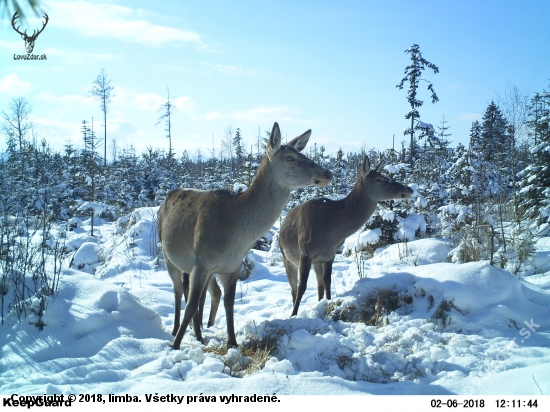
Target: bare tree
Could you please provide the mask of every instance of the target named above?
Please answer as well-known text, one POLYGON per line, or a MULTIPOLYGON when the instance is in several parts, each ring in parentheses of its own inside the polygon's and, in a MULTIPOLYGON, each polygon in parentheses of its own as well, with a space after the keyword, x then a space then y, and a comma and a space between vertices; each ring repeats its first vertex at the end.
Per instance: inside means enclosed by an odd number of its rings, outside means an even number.
POLYGON ((168 84, 167 87, 167 98, 165 102, 161 105, 157 111, 161 115, 155 124, 155 126, 162 122, 164 119, 165 123, 165 128, 166 136, 169 140, 169 157, 173 156, 172 155, 172 150, 171 127, 172 127, 171 120, 171 116, 172 112, 176 107, 170 100, 168 84))
POLYGON ((111 98, 113 95, 113 88, 110 84, 111 80, 108 79, 104 69, 101 69, 100 73, 94 81, 91 87, 90 91, 91 95, 99 101, 104 117, 104 165, 106 165, 107 136, 106 131, 107 125, 106 121, 107 109, 107 105, 111 102, 111 98))
POLYGON ((233 133, 233 129, 229 125, 225 131, 225 135, 221 143, 221 152, 220 154, 222 158, 225 155, 229 162, 230 169, 232 179, 234 176, 234 150, 233 133))
POLYGON ((2 124, 2 132, 6 135, 7 141, 8 151, 17 151, 17 146, 19 149, 19 153, 24 151, 27 134, 32 130, 32 124, 29 119, 29 116, 32 110, 32 105, 23 97, 17 97, 12 99, 9 106, 11 113, 2 112, 2 116, 4 120, 2 124))
MULTIPOLYGON (((506 119, 508 127, 507 131, 510 141, 510 147, 506 148, 509 155, 507 157, 509 163, 508 166, 511 172, 512 186, 516 188, 516 174, 518 171, 518 159, 517 150, 518 142, 525 138, 527 130, 527 122, 529 110, 529 97, 527 93, 517 87, 507 83, 503 96, 497 94, 497 100, 506 119)), ((514 209, 516 221, 519 223, 519 205, 516 192, 514 189, 514 209)))
POLYGON ((509 83, 508 82, 502 96, 497 93, 497 100, 500 107, 507 120, 508 124, 513 127, 516 139, 519 139, 525 136, 527 127, 527 123, 529 101, 529 97, 528 93, 509 83))

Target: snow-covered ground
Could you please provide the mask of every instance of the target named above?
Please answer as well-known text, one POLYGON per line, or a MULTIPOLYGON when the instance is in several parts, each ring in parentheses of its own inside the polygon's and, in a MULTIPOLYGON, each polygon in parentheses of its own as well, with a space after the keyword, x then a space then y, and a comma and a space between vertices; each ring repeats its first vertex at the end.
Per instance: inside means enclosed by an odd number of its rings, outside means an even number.
POLYGON ((365 277, 360 279, 355 258, 338 255, 333 266, 333 300, 317 302, 316 279, 312 275, 297 318, 288 318, 292 308, 290 290, 276 244, 271 252, 253 251, 254 268, 248 280, 239 282, 235 304, 236 331, 239 344, 269 337, 278 347, 261 369, 240 376, 252 360, 243 356, 240 349, 216 350, 226 341, 226 320, 222 304, 213 327, 204 329, 206 346, 199 343, 188 329, 179 351, 170 348, 174 303, 171 280, 158 257, 155 223, 156 209, 137 209, 131 217, 96 227, 97 237, 91 238, 86 223, 68 234, 67 247, 75 251, 72 268, 63 274, 57 299, 49 304, 44 316, 45 327, 41 332, 33 323, 32 313, 21 323, 12 315, 0 329, 0 394, 102 393, 133 394, 155 393, 216 394, 441 394, 510 394, 533 395, 550 394, 550 243, 547 238, 538 242, 537 273, 522 280, 483 261, 459 265, 446 262, 451 245, 445 240, 427 239, 390 246, 359 266, 365 277))

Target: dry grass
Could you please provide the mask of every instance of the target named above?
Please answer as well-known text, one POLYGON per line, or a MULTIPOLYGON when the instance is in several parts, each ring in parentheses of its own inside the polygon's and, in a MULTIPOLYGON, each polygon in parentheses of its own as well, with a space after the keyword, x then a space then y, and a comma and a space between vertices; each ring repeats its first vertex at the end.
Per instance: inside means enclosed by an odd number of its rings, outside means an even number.
POLYGON ((434 323, 438 324, 438 323, 445 327, 451 323, 452 319, 450 315, 452 309, 454 309, 460 313, 464 314, 461 310, 454 305, 453 299, 449 300, 443 299, 438 306, 435 311, 430 320, 434 323))
POLYGON ((339 320, 347 322, 361 322, 368 325, 379 326, 389 323, 387 315, 401 307, 412 303, 413 298, 409 295, 388 289, 378 289, 372 294, 367 296, 361 303, 359 308, 354 305, 342 307, 342 301, 336 300, 328 304, 326 317, 330 318, 335 321, 339 320))
POLYGON ((250 334, 246 337, 243 343, 239 348, 239 352, 230 353, 226 345, 218 347, 208 347, 203 349, 204 352, 213 354, 221 357, 225 365, 229 370, 229 374, 234 377, 242 377, 260 370, 264 367, 266 363, 279 349, 279 341, 280 337, 288 333, 284 328, 278 328, 272 330, 261 336, 250 334))

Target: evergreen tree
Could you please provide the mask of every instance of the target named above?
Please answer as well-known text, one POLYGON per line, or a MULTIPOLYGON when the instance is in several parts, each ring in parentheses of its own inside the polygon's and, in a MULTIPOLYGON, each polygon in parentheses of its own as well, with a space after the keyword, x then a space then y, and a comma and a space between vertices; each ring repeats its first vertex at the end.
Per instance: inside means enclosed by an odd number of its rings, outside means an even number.
POLYGON ((109 176, 112 178, 109 183, 110 191, 113 195, 109 200, 111 204, 114 204, 120 212, 126 213, 136 207, 140 207, 151 204, 153 196, 149 197, 147 192, 144 188, 143 179, 143 172, 139 164, 139 159, 133 146, 122 149, 120 156, 113 162, 109 176))
POLYGON ((506 159, 511 154, 511 141, 510 136, 507 131, 507 122, 497 104, 492 100, 484 114, 482 119, 481 132, 481 143, 485 161, 493 162, 499 172, 505 172, 509 165, 506 159))
POLYGON ((344 153, 340 147, 332 164, 331 170, 333 174, 333 177, 330 185, 332 188, 332 198, 337 199, 341 198, 346 196, 350 189, 347 183, 346 174, 348 165, 347 161, 344 157, 344 153))
POLYGON ((446 196, 448 199, 449 203, 458 204, 469 204, 470 200, 465 198, 469 195, 472 182, 471 171, 469 163, 469 151, 466 150, 465 146, 459 143, 450 156, 449 162, 450 166, 445 173, 445 179, 448 183, 446 188, 447 192, 446 196))
POLYGON ((172 189, 171 184, 167 187, 163 184, 164 180, 164 173, 165 169, 162 167, 171 164, 173 167, 173 158, 170 153, 166 156, 149 146, 144 153, 142 153, 140 161, 140 166, 143 182, 143 187, 140 196, 141 199, 146 202, 146 206, 152 206, 158 201, 159 204, 165 197, 168 191, 172 189), (166 161, 165 157, 171 160, 166 161))
POLYGON ((78 205, 78 201, 83 199, 85 195, 83 189, 84 185, 79 172, 80 168, 78 154, 69 138, 64 147, 64 151, 62 155, 62 160, 63 168, 61 171, 61 179, 64 183, 63 189, 60 200, 63 214, 68 218, 74 216, 76 209, 78 205))
POLYGON ((438 131, 436 135, 437 137, 437 141, 440 146, 446 147, 450 144, 450 140, 449 138, 452 134, 447 132, 450 128, 451 127, 447 125, 448 121, 446 120, 444 114, 443 116, 440 125, 441 126, 437 126, 438 131))
POLYGON ((518 193, 519 198, 522 199, 522 208, 526 217, 535 220, 540 229, 541 233, 546 235, 550 234, 550 92, 544 91, 541 93, 537 93, 532 99, 528 122, 533 134, 534 145, 531 150, 532 160, 533 163, 525 168, 519 175, 520 179, 518 193))
POLYGON ((422 106, 424 102, 417 98, 418 89, 420 80, 426 81, 428 84, 427 88, 431 93, 432 104, 439 100, 433 88, 432 83, 422 78, 422 72, 427 68, 433 70, 434 74, 439 72, 438 67, 423 58, 418 45, 413 43, 413 46, 405 51, 410 54, 411 64, 406 67, 404 71, 405 75, 396 87, 401 90, 406 82, 410 83, 407 92, 407 99, 412 109, 406 114, 405 118, 410 120, 410 127, 404 130, 404 135, 410 135, 409 163, 413 167, 415 160, 415 147, 416 143, 414 134, 416 129, 420 129, 423 136, 431 136, 433 133, 433 128, 429 128, 426 123, 420 122, 420 115, 417 109, 422 106))
POLYGON ((259 167, 261 160, 257 158, 257 157, 253 152, 253 146, 251 146, 250 151, 246 156, 246 161, 243 162, 242 166, 242 170, 240 183, 244 183, 247 187, 250 187, 259 167))
MULTIPOLYGON (((80 157, 83 169, 82 170, 86 180, 86 187, 88 191, 87 201, 96 202, 96 188, 98 181, 100 168, 99 161, 99 156, 97 151, 100 146, 100 139, 97 138, 93 128, 93 118, 91 124, 84 120, 82 123, 81 131, 83 138, 84 148, 81 152, 80 157)), ((94 225, 95 211, 93 205, 88 209, 91 219, 91 236, 94 236, 94 225)))
POLYGON ((180 160, 182 176, 181 179, 181 187, 195 187, 196 183, 196 179, 194 178, 193 173, 194 167, 192 159, 190 157, 188 152, 185 149, 180 160))
POLYGON ((236 128, 235 134, 233 138, 233 145, 237 167, 240 168, 244 160, 244 150, 243 141, 241 133, 240 128, 236 128))
POLYGON ((470 179, 470 188, 468 192, 468 202, 486 202, 489 197, 498 192, 500 179, 496 172, 495 166, 492 161, 493 155, 488 153, 488 148, 487 139, 484 135, 482 126, 478 121, 474 121, 470 130, 470 140, 467 160, 468 158, 469 173, 464 174, 470 179))
POLYGON ((159 170, 159 188, 155 195, 155 204, 158 205, 164 200, 169 191, 176 189, 180 186, 179 181, 182 175, 179 163, 172 152, 166 154, 162 153, 160 157, 160 162, 157 166, 159 170))

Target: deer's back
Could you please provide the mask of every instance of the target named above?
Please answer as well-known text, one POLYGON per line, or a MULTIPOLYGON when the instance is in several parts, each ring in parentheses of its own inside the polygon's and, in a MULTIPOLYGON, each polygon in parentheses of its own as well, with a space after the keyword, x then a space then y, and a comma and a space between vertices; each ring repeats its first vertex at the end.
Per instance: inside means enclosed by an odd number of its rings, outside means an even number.
POLYGON ((300 256, 304 254, 312 258, 314 262, 326 262, 332 258, 345 239, 338 229, 340 224, 343 205, 341 201, 335 201, 324 198, 310 200, 290 210, 282 223, 280 230, 280 244, 286 258, 296 265, 300 264, 300 256))
POLYGON ((205 191, 193 189, 177 189, 170 192, 159 209, 157 227, 165 256, 183 271, 190 271, 198 260, 210 266, 219 266, 222 262, 234 266, 233 260, 240 262, 241 258, 232 257, 235 253, 240 254, 242 248, 235 240, 237 230, 234 225, 234 219, 235 200, 238 194, 225 190, 213 190, 205 191))

